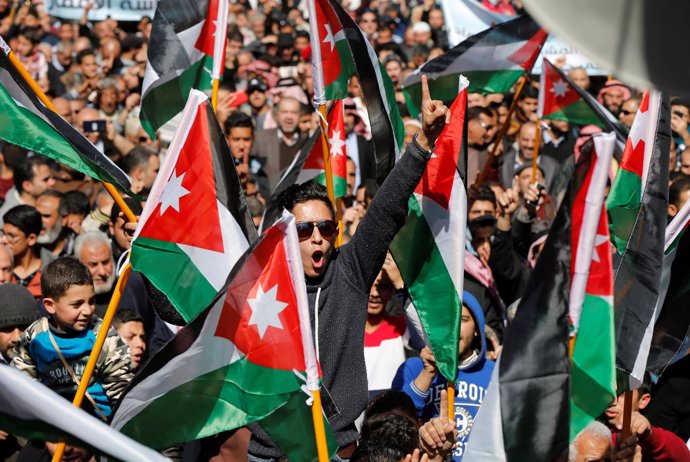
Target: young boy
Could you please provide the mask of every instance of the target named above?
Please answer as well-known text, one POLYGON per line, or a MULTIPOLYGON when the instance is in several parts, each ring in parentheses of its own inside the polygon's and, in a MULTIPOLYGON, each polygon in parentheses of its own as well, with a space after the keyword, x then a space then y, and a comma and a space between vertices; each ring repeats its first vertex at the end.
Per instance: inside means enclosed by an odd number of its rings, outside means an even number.
MULTIPOLYGON (((73 399, 102 322, 95 314, 93 279, 88 268, 76 259, 69 257, 61 257, 46 266, 41 279, 41 287, 44 298, 44 306, 50 317, 44 317, 31 324, 22 335, 16 348, 12 365, 36 379, 70 401, 73 399)), ((117 333, 115 329, 111 328, 100 355, 84 401, 84 407, 105 421, 110 416, 113 406, 133 377, 133 367, 128 346, 117 333)))
POLYGON ((141 364, 146 352, 147 339, 145 329, 144 318, 134 311, 129 309, 124 309, 120 308, 116 313, 113 321, 113 325, 118 333, 129 346, 133 367, 138 368, 141 364))

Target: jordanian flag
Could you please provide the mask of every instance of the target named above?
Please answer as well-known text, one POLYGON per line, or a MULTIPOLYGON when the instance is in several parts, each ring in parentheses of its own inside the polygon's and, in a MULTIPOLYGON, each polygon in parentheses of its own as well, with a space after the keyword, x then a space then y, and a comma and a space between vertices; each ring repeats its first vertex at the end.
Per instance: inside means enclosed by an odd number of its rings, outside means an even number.
POLYGON ((670 106, 668 98, 656 92, 650 92, 637 115, 626 148, 626 154, 614 182, 607 204, 611 225, 613 242, 622 249, 620 262, 615 271, 615 303, 616 309, 617 367, 632 376, 631 386, 635 388, 642 381, 654 329, 654 322, 659 313, 657 305, 660 293, 668 208, 669 155, 671 138, 670 118, 670 106))
POLYGON ((605 179, 612 154, 613 140, 607 136, 608 150, 601 147, 583 149, 577 161, 571 183, 549 232, 545 245, 533 271, 515 317, 506 333, 502 350, 481 407, 475 420, 463 462, 480 462, 555 461, 567 455, 572 425, 580 427, 603 402, 603 390, 610 391, 610 325, 605 324, 611 308, 610 297, 606 299, 605 281, 600 286, 597 277, 606 277, 606 270, 599 272, 599 264, 606 265, 606 247, 595 235, 606 230, 601 225, 605 179), (569 341, 571 329, 576 335, 572 369, 570 364, 569 341), (595 405, 582 402, 588 390, 595 405), (608 351, 586 350, 605 346, 608 351), (594 364, 595 370, 582 371, 594 364), (595 252, 600 262, 593 261, 595 252), (599 202, 586 205, 590 200, 599 202), (596 339, 600 334, 605 340, 596 339))
MULTIPOLYGON (((327 116, 329 153, 331 164, 334 192, 335 197, 340 197, 345 196, 347 192, 346 174, 346 167, 347 155, 345 146, 344 107, 343 100, 336 100, 333 104, 327 116)), ((321 143, 316 143, 305 161, 296 183, 301 184, 307 181, 312 180, 325 186, 326 182, 324 161, 323 154, 323 147, 321 143)))
POLYGON ((0 38, 0 105, 0 139, 28 150, 36 152, 51 158, 71 168, 101 181, 114 184, 124 191, 129 191, 131 185, 130 178, 106 156, 102 153, 78 131, 51 109, 47 108, 29 86, 9 59, 10 47, 0 38))
POLYGON ((467 155, 462 152, 467 101, 466 82, 450 109, 451 118, 436 142, 434 153, 428 162, 424 173, 409 201, 408 221, 398 233, 390 247, 418 314, 441 374, 449 381, 455 381, 458 368, 458 348, 464 273, 464 257, 467 205, 466 191, 458 170, 461 157, 467 155))
MULTIPOLYGON (((143 127, 153 138, 160 127, 179 113, 184 107, 191 89, 210 91, 212 87, 212 75, 214 68, 214 49, 224 51, 224 47, 217 43, 216 37, 224 37, 227 25, 227 8, 222 5, 225 0, 165 0, 159 2, 152 23, 151 38, 148 45, 146 71, 142 87, 142 98, 140 118, 143 127), (224 10, 226 16, 221 18, 224 10)), ((217 62, 221 62, 222 57, 218 56, 217 62)))
POLYGON ((589 147, 593 147, 596 158, 576 196, 572 206, 571 255, 571 281, 569 306, 572 344, 570 440, 591 422, 604 412, 616 397, 615 349, 613 300, 613 272, 607 214, 604 205, 608 176, 615 145, 615 134, 608 134, 594 137, 589 147))
POLYGON ((337 0, 309 0, 309 7, 316 21, 311 22, 312 38, 318 37, 321 43, 316 45, 312 42, 315 94, 316 104, 323 104, 326 99, 340 99, 345 97, 346 93, 342 86, 352 74, 351 68, 352 64, 357 75, 370 122, 377 166, 377 182, 381 184, 399 156, 405 133, 404 127, 395 98, 395 89, 387 73, 379 61, 376 53, 366 36, 337 0), (329 75, 338 71, 337 79, 332 81, 329 75), (318 52, 324 52, 319 64, 318 52))
POLYGON ((682 208, 667 227, 665 243, 665 251, 660 293, 655 313, 655 322, 646 370, 658 376, 662 374, 667 367, 685 357, 690 349, 690 310, 686 309, 690 301, 690 275, 687 270, 687 262, 690 257, 690 235, 687 231, 690 221, 690 200, 682 208))
POLYGON ((607 199, 607 207, 611 220, 611 233, 612 241, 620 254, 624 253, 640 209, 641 201, 647 182, 661 108, 661 94, 654 90, 645 92, 626 142, 619 168, 607 199))
POLYGON ((149 361, 134 379, 115 411, 111 426, 143 444, 158 449, 212 435, 258 422, 291 461, 310 461, 316 459, 316 446, 308 397, 301 388, 318 390, 319 371, 315 356, 308 311, 308 302, 294 217, 287 215, 258 238, 234 268, 225 288, 197 318, 185 327, 149 361))
POLYGON ((526 14, 512 20, 501 23, 472 36, 444 54, 428 62, 416 71, 405 78, 403 91, 412 117, 418 115, 421 110, 421 74, 427 74, 432 98, 449 103, 455 99, 461 74, 470 80, 469 92, 490 93, 507 93, 520 77, 529 72, 537 58, 548 34, 526 14))
POLYGON ((246 205, 228 146, 207 97, 194 89, 190 94, 180 125, 170 145, 165 161, 155 181, 138 225, 132 245, 131 262, 134 269, 142 273, 167 296, 186 321, 190 321, 206 307, 221 288, 234 265, 256 236, 256 231, 246 205))
POLYGON ((259 232, 262 232, 274 224, 283 215, 283 207, 278 202, 278 197, 289 187, 293 185, 312 180, 314 178, 307 175, 301 175, 308 158, 315 156, 317 151, 323 160, 321 134, 321 130, 318 126, 315 131, 309 138, 302 147, 300 151, 294 158, 292 162, 286 169, 267 202, 259 232))
POLYGON ((607 131, 613 131, 623 146, 627 134, 616 118, 604 108, 588 93, 576 85, 558 68, 544 58, 542 68, 538 106, 538 114, 540 118, 567 122, 580 125, 596 125, 607 131))
POLYGON ((156 452, 119 433, 97 418, 78 408, 39 382, 9 366, 0 363, 0 381, 2 388, 0 395, 0 428, 14 436, 41 441, 67 442, 83 447, 88 447, 122 461, 142 461, 163 462, 169 460, 156 452))

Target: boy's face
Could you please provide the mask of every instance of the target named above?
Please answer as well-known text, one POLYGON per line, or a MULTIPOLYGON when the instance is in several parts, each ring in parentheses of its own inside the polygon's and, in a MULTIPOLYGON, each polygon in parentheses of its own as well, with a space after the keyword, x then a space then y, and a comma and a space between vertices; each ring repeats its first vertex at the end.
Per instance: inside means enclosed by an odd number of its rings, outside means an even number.
POLYGON ((475 322, 470 310, 465 306, 463 305, 462 309, 461 326, 459 348, 459 358, 462 360, 468 357, 472 354, 472 346, 474 339, 477 335, 475 322))
POLYGON ((118 333, 125 341, 129 346, 133 365, 135 369, 140 365, 144 354, 146 350, 146 337, 143 323, 136 321, 130 321, 120 325, 117 329, 118 333))
POLYGON ((56 299, 46 297, 44 300, 44 306, 52 318, 55 323, 60 329, 68 331, 70 330, 80 332, 87 328, 92 317, 95 311, 94 290, 92 285, 71 285, 63 295, 56 299))

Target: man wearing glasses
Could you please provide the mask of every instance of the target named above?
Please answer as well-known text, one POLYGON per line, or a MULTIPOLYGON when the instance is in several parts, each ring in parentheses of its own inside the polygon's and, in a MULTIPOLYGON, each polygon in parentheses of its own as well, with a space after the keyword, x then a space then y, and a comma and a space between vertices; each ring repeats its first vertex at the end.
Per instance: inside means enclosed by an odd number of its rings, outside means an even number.
MULTIPOLYGON (((290 187, 278 197, 281 205, 295 215, 317 354, 323 372, 324 408, 339 446, 336 461, 350 458, 355 449, 358 433, 354 423, 367 405, 367 378, 364 357, 364 336, 370 290, 384 262, 390 242, 407 218, 408 199, 422 176, 432 148, 450 113, 441 101, 431 101, 425 79, 423 79, 423 130, 414 139, 381 186, 351 241, 336 250, 334 245, 338 232, 334 209, 323 186, 311 182, 290 187)), ((251 424, 253 436, 249 448, 249 462, 263 462, 277 459, 282 455, 259 425, 251 424)))

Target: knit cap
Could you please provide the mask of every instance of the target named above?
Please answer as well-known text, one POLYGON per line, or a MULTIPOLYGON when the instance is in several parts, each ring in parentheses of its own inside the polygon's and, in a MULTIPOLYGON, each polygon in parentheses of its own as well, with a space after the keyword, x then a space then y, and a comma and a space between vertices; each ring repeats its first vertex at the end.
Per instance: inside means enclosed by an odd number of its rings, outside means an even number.
POLYGON ((25 287, 17 284, 0 284, 0 329, 15 326, 28 326, 41 316, 35 299, 25 287))

